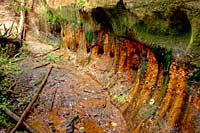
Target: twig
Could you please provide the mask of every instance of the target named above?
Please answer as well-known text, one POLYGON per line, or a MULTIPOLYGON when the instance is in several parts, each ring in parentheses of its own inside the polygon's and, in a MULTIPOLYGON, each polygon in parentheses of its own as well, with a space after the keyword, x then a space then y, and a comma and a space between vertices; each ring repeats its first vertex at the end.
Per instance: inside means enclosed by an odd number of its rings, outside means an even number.
POLYGON ((16 85, 16 80, 9 88, 9 90, 12 90, 16 85))
POLYGON ((20 58, 18 59, 10 62, 13 63, 14 63, 24 60, 24 58, 20 58))
POLYGON ((54 104, 55 99, 57 91, 57 89, 56 87, 55 93, 54 93, 52 102, 51 106, 50 111, 52 111, 54 104))
POLYGON ((35 69, 49 65, 51 63, 47 62, 49 63, 45 63, 41 65, 35 67, 32 69, 35 69))
POLYGON ((12 129, 10 133, 14 133, 19 126, 20 126, 23 121, 23 120, 28 112, 29 112, 32 106, 39 96, 40 93, 44 87, 44 86, 51 71, 53 67, 52 65, 49 70, 45 76, 45 77, 40 85, 38 90, 37 90, 36 94, 32 99, 30 103, 28 105, 24 111, 15 127, 12 129))
POLYGON ((59 50, 61 48, 56 48, 48 52, 41 55, 35 56, 35 58, 37 58, 45 56, 52 52, 59 50))
MULTIPOLYGON (((7 108, 5 108, 4 111, 6 114, 16 121, 19 121, 20 117, 18 116, 10 110, 7 108)), ((32 133, 38 133, 38 132, 25 122, 22 122, 22 123, 27 130, 32 133)))

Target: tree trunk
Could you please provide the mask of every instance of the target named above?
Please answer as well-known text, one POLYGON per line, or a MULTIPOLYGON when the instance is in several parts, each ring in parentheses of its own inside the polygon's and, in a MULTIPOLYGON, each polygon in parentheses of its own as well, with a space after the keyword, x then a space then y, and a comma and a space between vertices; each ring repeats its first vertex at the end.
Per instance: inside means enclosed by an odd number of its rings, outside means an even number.
POLYGON ((20 12, 20 17, 18 31, 18 37, 22 39, 23 39, 24 23, 25 23, 25 9, 24 11, 25 4, 25 0, 21 0, 20 3, 21 1, 21 8, 22 8, 20 12))

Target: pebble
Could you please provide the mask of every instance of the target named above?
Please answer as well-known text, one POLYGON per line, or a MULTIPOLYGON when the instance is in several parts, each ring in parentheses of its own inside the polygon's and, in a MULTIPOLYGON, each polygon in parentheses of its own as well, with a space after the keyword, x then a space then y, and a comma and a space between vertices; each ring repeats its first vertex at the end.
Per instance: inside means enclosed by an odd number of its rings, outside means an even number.
POLYGON ((113 122, 111 122, 111 125, 114 127, 118 126, 117 125, 117 123, 113 122))
POLYGON ((156 102, 155 101, 152 97, 152 99, 150 99, 149 104, 152 105, 156 102))

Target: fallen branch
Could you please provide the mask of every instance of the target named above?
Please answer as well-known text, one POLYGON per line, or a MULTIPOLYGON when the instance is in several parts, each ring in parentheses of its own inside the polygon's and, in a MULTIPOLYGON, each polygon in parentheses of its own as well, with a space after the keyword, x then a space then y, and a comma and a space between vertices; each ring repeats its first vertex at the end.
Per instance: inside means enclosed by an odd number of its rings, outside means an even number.
MULTIPOLYGON (((5 108, 4 111, 6 114, 16 121, 19 121, 20 117, 18 116, 10 110, 7 108, 5 108)), ((22 122, 22 123, 27 130, 32 133, 38 133, 38 132, 25 122, 22 122)))
POLYGON ((56 48, 48 52, 41 55, 36 56, 33 58, 39 58, 47 55, 52 52, 54 52, 60 49, 61 48, 56 48))
POLYGON ((45 63, 41 65, 35 67, 32 69, 35 69, 43 67, 49 65, 51 63, 47 62, 49 63, 45 63))
POLYGON ((45 84, 51 71, 53 67, 52 65, 49 70, 45 76, 45 77, 40 85, 38 90, 37 90, 36 94, 32 99, 31 101, 26 108, 22 114, 18 122, 14 128, 12 129, 10 133, 14 133, 19 126, 20 126, 23 121, 23 120, 28 112, 29 112, 32 106, 39 96, 40 93, 44 87, 45 84))
POLYGON ((20 58, 18 59, 17 59, 11 62, 12 63, 14 63, 24 60, 24 58, 20 58))
POLYGON ((9 90, 12 90, 16 85, 16 80, 9 88, 9 90))

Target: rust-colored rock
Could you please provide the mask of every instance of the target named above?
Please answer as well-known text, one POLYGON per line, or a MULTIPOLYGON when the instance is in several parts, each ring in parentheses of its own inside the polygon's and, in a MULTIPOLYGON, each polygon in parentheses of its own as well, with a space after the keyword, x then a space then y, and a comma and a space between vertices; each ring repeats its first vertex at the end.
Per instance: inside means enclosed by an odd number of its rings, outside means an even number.
MULTIPOLYGON (((87 49, 90 49, 89 53, 90 55, 90 66, 97 70, 102 72, 102 74, 107 74, 111 73, 117 76, 117 83, 125 82, 129 85, 134 85, 129 91, 125 102, 118 108, 125 120, 127 125, 127 130, 130 132, 142 132, 147 131, 156 132, 161 131, 166 132, 174 130, 180 131, 184 130, 189 131, 197 131, 200 129, 192 129, 195 127, 195 123, 191 121, 196 120, 195 116, 198 113, 200 105, 200 98, 198 94, 186 96, 186 92, 188 76, 187 72, 183 65, 172 62, 170 67, 169 72, 164 71, 164 64, 157 61, 156 57, 152 51, 143 44, 135 40, 129 40, 125 38, 118 39, 110 33, 103 30, 99 30, 101 31, 96 31, 97 37, 96 44, 92 44, 88 45, 84 36, 85 34, 83 30, 80 33, 78 48, 77 59, 80 64, 84 62, 87 49), (168 80, 166 88, 165 88, 164 84, 164 80, 168 80)), ((97 74, 92 76, 98 76, 97 74)), ((107 88, 109 92, 110 88, 107 88)), ((95 78, 98 80, 98 77, 95 78)))

